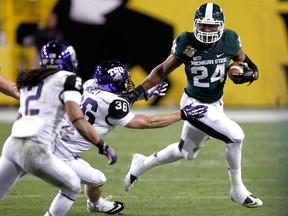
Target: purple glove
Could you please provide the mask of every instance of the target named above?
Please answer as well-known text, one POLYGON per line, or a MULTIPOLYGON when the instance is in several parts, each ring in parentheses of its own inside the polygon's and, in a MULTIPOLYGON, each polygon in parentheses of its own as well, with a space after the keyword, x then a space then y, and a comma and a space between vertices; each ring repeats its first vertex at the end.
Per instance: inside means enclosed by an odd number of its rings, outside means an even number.
POLYGON ((188 104, 190 105, 186 105, 181 111, 181 118, 184 120, 188 120, 192 118, 200 118, 204 117, 204 113, 208 112, 207 111, 207 108, 209 107, 202 105, 193 106, 192 104, 188 104))
POLYGON ((164 96, 168 86, 168 83, 164 81, 146 91, 144 94, 146 100, 148 100, 154 97, 160 96, 164 96))
POLYGON ((117 158, 117 154, 115 150, 107 145, 108 144, 101 139, 97 145, 97 146, 99 150, 99 154, 105 155, 108 159, 108 164, 111 165, 115 163, 116 163, 118 156, 117 158))

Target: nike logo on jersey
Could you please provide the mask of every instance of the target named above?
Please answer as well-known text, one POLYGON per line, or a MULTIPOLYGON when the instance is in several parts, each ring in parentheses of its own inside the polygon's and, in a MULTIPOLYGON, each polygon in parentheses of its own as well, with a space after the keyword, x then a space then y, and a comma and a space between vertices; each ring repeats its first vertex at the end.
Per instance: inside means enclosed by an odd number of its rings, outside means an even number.
POLYGON ((223 52, 222 54, 218 54, 216 55, 217 57, 218 58, 222 56, 223 55, 225 54, 223 52))

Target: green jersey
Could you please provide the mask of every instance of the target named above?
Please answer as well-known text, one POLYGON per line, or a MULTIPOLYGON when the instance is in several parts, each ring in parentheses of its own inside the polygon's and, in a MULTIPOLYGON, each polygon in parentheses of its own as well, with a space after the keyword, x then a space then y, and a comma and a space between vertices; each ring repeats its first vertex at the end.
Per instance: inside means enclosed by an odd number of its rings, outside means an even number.
POLYGON ((218 40, 213 48, 208 50, 208 51, 204 49, 204 45, 196 39, 193 32, 185 32, 176 37, 173 43, 172 54, 181 59, 185 65, 185 71, 187 78, 187 85, 185 89, 186 94, 204 103, 212 103, 218 101, 222 97, 224 85, 227 77, 227 70, 230 64, 230 61, 234 54, 241 49, 241 44, 240 39, 236 32, 225 28, 222 37, 218 40))

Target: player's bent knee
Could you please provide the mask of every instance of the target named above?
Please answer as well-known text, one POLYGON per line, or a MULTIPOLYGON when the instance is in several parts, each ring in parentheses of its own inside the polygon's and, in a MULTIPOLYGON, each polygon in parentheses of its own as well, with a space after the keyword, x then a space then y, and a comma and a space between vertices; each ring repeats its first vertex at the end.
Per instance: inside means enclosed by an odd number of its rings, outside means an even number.
POLYGON ((192 160, 196 158, 199 152, 199 151, 191 153, 190 153, 184 158, 187 160, 192 160))
POLYGON ((245 136, 244 132, 243 131, 240 126, 235 123, 233 128, 232 126, 229 130, 230 136, 229 136, 233 143, 234 142, 242 142, 244 140, 245 136))
POLYGON ((233 143, 236 143, 243 142, 243 141, 245 137, 244 132, 243 134, 243 130, 242 133, 238 133, 237 135, 233 136, 233 141, 232 139, 233 143))
POLYGON ((236 125, 231 129, 229 129, 229 134, 227 134, 230 140, 230 142, 234 143, 241 142, 244 140, 245 136, 243 130, 239 127, 241 126, 236 125), (236 126, 238 127, 235 127, 236 126))
POLYGON ((196 158, 200 151, 204 146, 205 145, 197 145, 199 146, 193 145, 193 147, 186 150, 184 148, 181 152, 182 156, 187 160, 192 160, 196 158))
POLYGON ((105 175, 101 171, 94 169, 97 171, 92 173, 94 174, 92 176, 91 174, 90 182, 87 182, 88 185, 91 186, 95 187, 100 186, 105 184, 107 180, 105 175))
POLYGON ((188 160, 192 160, 196 158, 197 157, 193 155, 191 156, 188 155, 187 158, 184 159, 188 160))
POLYGON ((99 172, 99 185, 104 185, 105 184, 107 180, 105 175, 101 172, 99 172))

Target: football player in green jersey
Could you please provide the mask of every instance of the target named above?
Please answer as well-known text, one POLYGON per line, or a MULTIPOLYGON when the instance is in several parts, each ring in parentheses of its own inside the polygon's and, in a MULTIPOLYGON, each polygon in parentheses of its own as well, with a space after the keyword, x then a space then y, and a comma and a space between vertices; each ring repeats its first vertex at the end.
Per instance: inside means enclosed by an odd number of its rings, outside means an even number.
POLYGON ((181 108, 190 103, 208 106, 208 109, 203 118, 193 119, 184 122, 180 141, 169 145, 165 148, 147 157, 140 154, 134 154, 129 171, 124 181, 125 190, 130 190, 139 177, 147 170, 156 166, 163 164, 171 163, 180 159, 184 159, 191 160, 195 158, 208 139, 215 138, 221 140, 226 144, 226 157, 231 185, 230 195, 233 201, 247 207, 252 208, 262 206, 263 202, 252 194, 245 186, 242 181, 241 172, 241 150, 244 137, 244 133, 238 124, 227 117, 223 110, 223 90, 227 75, 227 70, 230 64, 230 60, 244 62, 245 72, 249 72, 250 76, 240 76, 238 80, 233 82, 239 84, 247 82, 252 82, 258 79, 258 72, 257 67, 242 50, 240 39, 236 32, 228 29, 224 29, 224 14, 222 10, 218 5, 211 3, 207 3, 202 5, 197 9, 194 20, 194 32, 184 32, 174 39, 171 55, 162 63, 155 67, 143 82, 133 91, 129 93, 128 97, 132 104, 146 90, 156 85, 166 78, 170 73, 183 64, 185 65, 185 71, 187 78, 187 85, 181 99, 181 108))

